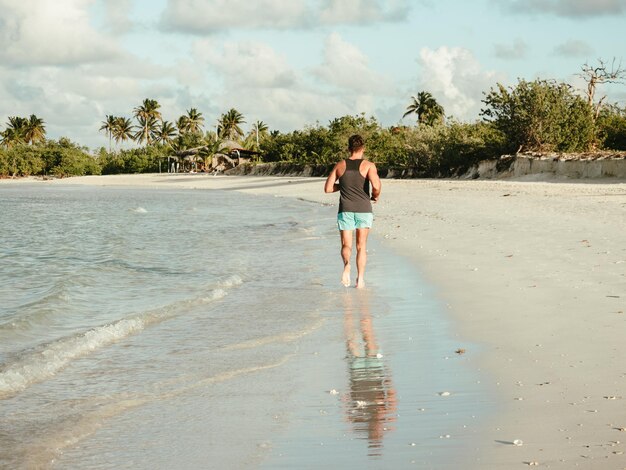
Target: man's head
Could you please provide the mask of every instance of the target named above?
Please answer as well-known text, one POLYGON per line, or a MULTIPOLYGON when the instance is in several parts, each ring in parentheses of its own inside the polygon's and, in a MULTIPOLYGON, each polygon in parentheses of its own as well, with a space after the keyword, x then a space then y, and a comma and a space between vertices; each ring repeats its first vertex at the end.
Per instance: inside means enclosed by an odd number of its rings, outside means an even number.
POLYGON ((356 134, 350 137, 348 141, 348 149, 352 155, 353 154, 356 153, 364 148, 364 143, 363 139, 360 135, 356 134))

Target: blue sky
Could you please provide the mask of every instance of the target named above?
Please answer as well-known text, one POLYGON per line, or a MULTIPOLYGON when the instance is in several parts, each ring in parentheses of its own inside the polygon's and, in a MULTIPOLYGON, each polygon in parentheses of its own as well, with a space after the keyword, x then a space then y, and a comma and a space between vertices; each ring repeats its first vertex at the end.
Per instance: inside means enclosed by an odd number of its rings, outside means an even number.
MULTIPOLYGON (((106 144, 106 137, 97 131, 106 114, 132 116, 132 109, 147 97, 160 101, 164 118, 173 121, 192 106, 204 113, 207 127, 214 125, 219 115, 234 106, 243 113, 248 124, 261 119, 273 129, 288 131, 347 114, 373 115, 385 125, 413 122, 401 117, 413 94, 429 90, 444 107, 446 114, 461 120, 478 119, 483 93, 498 82, 513 86, 518 79, 550 78, 565 81, 582 90, 583 82, 576 75, 585 62, 596 64, 598 58, 626 62, 626 0, 151 0, 0 0, 0 129, 8 116, 36 114, 46 120, 49 137, 66 136, 92 148, 106 144)), ((626 85, 606 85, 600 91, 610 101, 626 105, 626 85)))

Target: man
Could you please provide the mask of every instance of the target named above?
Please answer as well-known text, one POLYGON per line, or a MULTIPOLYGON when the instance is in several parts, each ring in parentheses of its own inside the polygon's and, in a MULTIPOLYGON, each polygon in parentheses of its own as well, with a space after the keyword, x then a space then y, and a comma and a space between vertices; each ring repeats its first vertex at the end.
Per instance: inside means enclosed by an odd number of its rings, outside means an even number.
POLYGON ((340 191, 340 200, 337 220, 341 239, 341 255, 344 265, 341 283, 348 288, 350 284, 350 260, 352 251, 353 233, 356 229, 356 236, 357 254, 356 258, 357 272, 356 287, 362 289, 365 285, 364 280, 365 268, 367 259, 366 248, 368 234, 373 222, 372 206, 370 200, 376 202, 380 196, 381 188, 381 183, 375 164, 363 158, 365 147, 361 135, 354 135, 349 138, 348 145, 350 157, 336 164, 325 182, 325 193, 340 191), (370 198, 370 183, 373 191, 370 198))

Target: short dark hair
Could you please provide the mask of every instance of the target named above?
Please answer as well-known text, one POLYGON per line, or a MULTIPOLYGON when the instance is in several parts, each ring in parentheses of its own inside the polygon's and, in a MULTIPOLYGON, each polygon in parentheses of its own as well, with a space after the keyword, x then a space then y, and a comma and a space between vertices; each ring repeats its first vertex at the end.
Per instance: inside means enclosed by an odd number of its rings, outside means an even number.
POLYGON ((360 135, 356 134, 350 137, 348 141, 348 150, 352 153, 356 152, 363 148, 365 146, 363 138, 360 135))

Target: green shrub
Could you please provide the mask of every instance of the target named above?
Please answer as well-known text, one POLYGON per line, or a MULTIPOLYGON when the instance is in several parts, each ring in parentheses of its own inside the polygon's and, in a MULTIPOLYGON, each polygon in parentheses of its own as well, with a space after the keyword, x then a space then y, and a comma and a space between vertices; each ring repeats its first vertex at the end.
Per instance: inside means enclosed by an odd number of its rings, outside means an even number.
POLYGON ((544 80, 527 81, 519 79, 518 86, 507 88, 498 83, 497 89, 491 89, 483 101, 486 106, 480 113, 504 134, 507 144, 507 153, 525 150, 574 152, 588 150, 594 141, 594 121, 591 109, 585 100, 581 97, 567 84, 544 80))
POLYGON ((437 170, 440 174, 449 171, 464 171, 481 160, 498 158, 506 148, 504 136, 499 130, 489 123, 484 122, 468 123, 452 122, 446 129, 441 147, 441 156, 437 170))
POLYGON ((616 105, 611 105, 603 108, 597 120, 597 127, 598 139, 602 147, 606 149, 617 150, 626 150, 626 108, 621 108, 616 105))
POLYGON ((49 140, 32 145, 18 144, 0 151, 0 175, 5 176, 52 175, 63 177, 96 174, 100 174, 100 168, 96 160, 88 153, 86 148, 81 147, 65 138, 61 138, 57 141, 49 140))
POLYGON ((88 153, 88 149, 70 141, 69 139, 61 137, 58 141, 49 140, 39 147, 38 150, 44 163, 43 173, 53 175, 60 177, 100 174, 100 167, 95 158, 88 153))
POLYGON ((480 160, 490 158, 497 158, 505 147, 503 134, 492 124, 486 122, 438 124, 433 126, 399 127, 384 128, 372 118, 361 116, 345 116, 330 122, 328 127, 316 126, 284 134, 276 132, 266 139, 261 146, 264 161, 269 162, 279 161, 304 164, 325 165, 334 163, 347 156, 347 141, 350 135, 358 133, 365 138, 367 158, 387 169, 408 169, 414 174, 430 175, 447 174, 466 168, 480 160))
POLYGON ((129 149, 109 153, 103 148, 100 149, 98 156, 98 161, 101 168, 102 174, 121 174, 144 173, 153 173, 159 171, 159 163, 163 161, 169 150, 166 146, 158 144, 148 146, 139 148, 129 149))
POLYGON ((8 149, 4 149, 0 155, 0 175, 5 177, 10 176, 27 176, 40 174, 43 167, 43 162, 35 147, 24 144, 17 144, 8 149))

